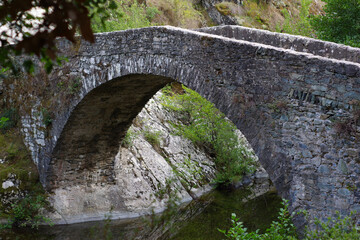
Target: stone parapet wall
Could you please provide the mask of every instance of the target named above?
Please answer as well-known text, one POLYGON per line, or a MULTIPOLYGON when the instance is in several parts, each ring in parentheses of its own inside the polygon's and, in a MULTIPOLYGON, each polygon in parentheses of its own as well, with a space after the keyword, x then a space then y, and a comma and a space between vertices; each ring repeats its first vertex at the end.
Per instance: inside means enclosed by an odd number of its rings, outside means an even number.
POLYGON ((344 45, 319 40, 306 37, 267 31, 239 26, 216 26, 218 27, 213 27, 198 29, 198 31, 211 34, 219 35, 240 40, 259 43, 272 46, 306 53, 310 53, 319 56, 358 63, 360 63, 360 49, 344 45))

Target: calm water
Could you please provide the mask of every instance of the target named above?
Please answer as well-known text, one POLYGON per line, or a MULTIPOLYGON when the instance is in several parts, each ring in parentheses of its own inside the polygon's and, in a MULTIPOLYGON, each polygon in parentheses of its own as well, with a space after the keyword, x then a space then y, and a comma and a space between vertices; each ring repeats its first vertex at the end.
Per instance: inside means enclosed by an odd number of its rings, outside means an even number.
POLYGON ((248 229, 253 230, 259 229, 264 230, 269 226, 272 221, 276 219, 278 210, 281 205, 281 199, 274 193, 269 193, 249 201, 243 202, 244 197, 247 193, 243 189, 230 192, 224 191, 215 191, 193 202, 168 216, 157 216, 127 220, 119 220, 85 223, 61 226, 47 227, 42 227, 38 230, 28 229, 0 231, 0 240, 4 239, 22 239, 26 240, 41 239, 71 240, 106 239, 133 240, 131 239, 160 240, 166 239, 179 240, 211 240, 224 239, 223 235, 216 229, 228 229, 230 225, 230 221, 231 213, 235 213, 241 220, 248 229))

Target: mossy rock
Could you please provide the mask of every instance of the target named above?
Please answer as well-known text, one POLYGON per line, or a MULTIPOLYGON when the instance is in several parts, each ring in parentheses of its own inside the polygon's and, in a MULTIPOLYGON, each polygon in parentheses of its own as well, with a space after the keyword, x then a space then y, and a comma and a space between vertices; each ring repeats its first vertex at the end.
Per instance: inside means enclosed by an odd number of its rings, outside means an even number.
POLYGON ((5 133, 0 133, 0 159, 2 160, 0 164, 0 195, 1 199, 0 204, 0 216, 6 214, 11 209, 11 205, 17 202, 29 193, 34 194, 44 194, 44 191, 40 183, 37 169, 34 163, 33 163, 26 147, 22 141, 22 137, 18 131, 19 130, 13 128, 5 133), (3 183, 10 180, 14 185, 3 188, 3 183))
POLYGON ((227 3, 228 2, 222 2, 215 5, 215 6, 218 11, 223 15, 229 16, 227 15, 232 15, 232 13, 230 7, 227 3))

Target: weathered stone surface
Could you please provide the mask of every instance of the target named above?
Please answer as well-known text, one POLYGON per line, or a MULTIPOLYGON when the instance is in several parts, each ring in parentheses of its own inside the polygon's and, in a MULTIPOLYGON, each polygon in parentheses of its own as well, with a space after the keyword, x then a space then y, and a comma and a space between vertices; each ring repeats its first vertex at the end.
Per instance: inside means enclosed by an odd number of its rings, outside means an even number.
MULTIPOLYGON (((272 32, 265 30, 254 29, 240 26, 220 26, 218 27, 214 27, 204 28, 197 30, 202 32, 224 36, 231 38, 264 44, 280 48, 289 49, 300 52, 307 53, 334 59, 343 60, 360 63, 360 49, 344 45, 319 40, 301 36, 272 32)), ((357 72, 356 67, 349 65, 350 66, 342 67, 341 71, 346 72, 346 75, 352 76, 356 76, 357 72)), ((318 66, 314 66, 309 69, 312 73, 320 72, 318 66)), ((330 78, 325 77, 320 82, 325 84, 329 84, 330 78)), ((309 74, 302 75, 297 73, 292 73, 294 74, 289 76, 296 76, 296 78, 300 78, 304 76, 308 76, 309 74)), ((311 79, 307 79, 311 83, 313 83, 311 79)))
MULTIPOLYGON (((201 0, 201 5, 204 7, 212 21, 218 25, 236 25, 238 24, 238 20, 234 17, 230 15, 223 15, 225 14, 219 12, 215 6, 219 3, 223 2, 225 1, 219 0, 201 0)), ((234 3, 239 5, 243 3, 242 2, 241 0, 232 0, 227 2, 234 2, 234 3)))
MULTIPOLYGON (((214 103, 245 135, 281 195, 290 200, 291 210, 308 209, 311 215, 320 217, 332 215, 336 210, 348 214, 353 207, 360 204, 359 188, 353 187, 345 199, 338 191, 348 184, 359 187, 359 127, 354 122, 354 106, 360 95, 360 78, 359 49, 305 38, 255 30, 240 31, 244 40, 231 39, 232 35, 222 32, 222 27, 204 30, 218 35, 209 34, 169 27, 152 27, 97 35, 95 45, 82 42, 73 48, 67 42, 59 41, 59 47, 70 60, 60 69, 56 69, 47 82, 55 86, 60 76, 68 77, 75 76, 81 80, 82 86, 78 93, 70 96, 65 107, 54 91, 54 116, 51 127, 46 130, 36 117, 40 107, 41 97, 29 94, 23 98, 23 107, 31 106, 32 111, 22 115, 25 139, 38 166, 43 184, 54 190, 70 185, 84 186, 88 184, 109 185, 116 184, 114 164, 119 144, 131 122, 152 95, 168 82, 177 81, 186 85, 214 103), (319 165, 328 165, 329 173, 319 173, 319 165), (355 157, 344 154, 354 148, 355 157), (348 168, 338 167, 340 159, 348 168), (325 120, 321 118, 322 113, 330 116, 325 120), (97 176, 89 179, 90 174, 97 176), (44 141, 35 141, 44 137, 44 141), (307 145, 307 149, 299 147, 307 145)), ((3 92, 11 96, 13 90, 9 87, 3 92)), ((227 27, 232 34, 238 32, 237 28, 227 27)))
POLYGON ((20 188, 21 181, 17 175, 13 173, 9 173, 6 178, 1 181, 0 196, 0 205, 3 212, 8 212, 11 208, 12 210, 12 204, 16 203, 18 199, 20 199, 26 195, 26 191, 20 188))

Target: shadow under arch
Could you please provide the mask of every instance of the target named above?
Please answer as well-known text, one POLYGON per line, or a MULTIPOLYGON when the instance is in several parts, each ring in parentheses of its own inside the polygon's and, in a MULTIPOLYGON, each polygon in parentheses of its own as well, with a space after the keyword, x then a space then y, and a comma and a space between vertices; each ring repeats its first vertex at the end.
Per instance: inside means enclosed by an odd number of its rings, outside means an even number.
POLYGON ((76 185, 95 183, 103 183, 110 184, 114 183, 113 166, 113 162, 119 148, 120 143, 131 123, 152 96, 167 84, 175 80, 167 77, 145 74, 133 74, 116 78, 101 85, 92 90, 76 105, 64 127, 53 151, 51 161, 47 173, 47 181, 49 189, 68 186, 69 184, 76 185), (97 173, 97 176, 92 174, 97 173))

